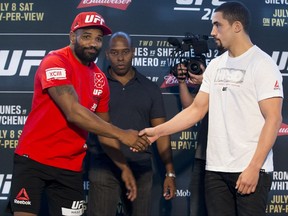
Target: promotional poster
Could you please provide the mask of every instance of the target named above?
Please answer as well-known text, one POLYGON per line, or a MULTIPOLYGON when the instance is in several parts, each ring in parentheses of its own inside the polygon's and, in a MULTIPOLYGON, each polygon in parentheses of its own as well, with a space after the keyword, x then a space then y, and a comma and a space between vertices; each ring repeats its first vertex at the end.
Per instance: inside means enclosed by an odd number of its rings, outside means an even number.
MULTIPOLYGON (((13 154, 16 147, 24 125, 30 111, 33 94, 33 83, 36 70, 44 56, 50 52, 68 45, 70 28, 75 16, 80 12, 89 11, 95 11, 101 14, 113 32, 123 31, 131 35, 135 49, 135 57, 132 62, 136 69, 158 85, 163 95, 168 120, 182 110, 179 95, 178 82, 171 72, 170 66, 176 61, 174 54, 175 48, 172 41, 182 43, 183 39, 196 36, 207 43, 208 50, 203 51, 207 65, 214 58, 219 55, 210 33, 212 28, 211 17, 216 7, 227 1, 217 0, 147 0, 143 1, 127 0, 25 0, 2 0, 0 4, 0 129, 0 215, 7 216, 11 215, 6 209, 8 203, 12 177, 13 163, 13 154)), ((288 30, 288 0, 241 0, 251 12, 252 16, 250 31, 251 41, 273 58, 283 76, 284 97, 282 114, 283 120, 277 139, 273 148, 274 156, 274 171, 271 175, 272 181, 266 212, 270 216, 283 216, 288 214, 288 160, 287 156, 288 148, 288 118, 286 93, 288 93, 288 48, 287 44, 288 30)), ((189 211, 189 201, 191 193, 189 189, 190 175, 193 164, 195 149, 197 145, 196 139, 199 128, 198 124, 188 130, 171 135, 171 145, 176 176, 177 191, 175 199, 166 202, 162 196, 163 169, 159 162, 159 157, 155 156, 153 161, 155 170, 153 187, 152 216, 187 216, 189 211)), ((104 36, 103 48, 100 55, 95 62, 102 70, 106 70, 108 64, 105 58, 105 50, 110 36, 104 36)), ((87 174, 84 169, 84 188, 87 193, 89 188, 87 174)), ((114 215, 122 215, 123 210, 120 202, 114 215)), ((47 216, 47 207, 44 203, 40 216, 47 216)), ((194 51, 189 49, 185 56, 195 55, 194 51)), ((190 85, 191 90, 197 86, 190 85)))

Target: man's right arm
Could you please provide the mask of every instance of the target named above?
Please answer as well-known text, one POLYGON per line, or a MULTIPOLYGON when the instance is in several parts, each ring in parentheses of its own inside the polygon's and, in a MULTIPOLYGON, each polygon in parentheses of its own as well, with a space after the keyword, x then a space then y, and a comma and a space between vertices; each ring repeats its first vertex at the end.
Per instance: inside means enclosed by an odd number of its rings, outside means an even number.
POLYGON ((147 135, 151 143, 158 139, 159 137, 173 134, 191 127, 201 120, 206 114, 208 112, 209 98, 209 94, 202 91, 198 91, 200 92, 197 94, 193 103, 185 109, 178 113, 178 114, 168 121, 155 127, 142 129, 139 134, 140 136, 145 135, 147 135))
POLYGON ((77 93, 72 85, 62 85, 48 88, 48 92, 50 96, 64 114, 68 122, 74 124, 80 128, 93 133, 103 136, 111 138, 115 138, 127 145, 134 148, 139 151, 142 151, 148 148, 149 140, 145 136, 139 137, 137 131, 133 130, 124 130, 117 127, 103 120, 86 108, 79 103, 77 93))

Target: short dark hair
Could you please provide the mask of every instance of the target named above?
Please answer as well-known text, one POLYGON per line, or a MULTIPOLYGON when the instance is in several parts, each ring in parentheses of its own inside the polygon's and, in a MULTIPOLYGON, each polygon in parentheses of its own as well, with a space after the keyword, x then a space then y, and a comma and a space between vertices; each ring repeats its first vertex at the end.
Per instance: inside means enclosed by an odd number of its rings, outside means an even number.
POLYGON ((242 22, 241 23, 246 33, 250 32, 249 31, 250 19, 250 13, 247 7, 241 3, 236 1, 232 1, 234 2, 227 2, 222 4, 215 9, 215 12, 222 12, 223 16, 224 19, 228 20, 229 23, 232 24, 236 21, 242 22))

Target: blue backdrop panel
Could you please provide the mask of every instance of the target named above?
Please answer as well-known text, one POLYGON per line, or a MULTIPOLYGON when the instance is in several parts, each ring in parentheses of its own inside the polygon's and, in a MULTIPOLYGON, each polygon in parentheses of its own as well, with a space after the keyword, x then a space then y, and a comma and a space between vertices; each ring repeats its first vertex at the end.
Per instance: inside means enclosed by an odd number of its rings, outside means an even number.
MULTIPOLYGON (((12 157, 24 124, 30 110, 33 93, 33 81, 35 72, 42 58, 50 51, 68 45, 70 26, 76 14, 83 11, 97 11, 104 17, 108 26, 114 31, 125 31, 131 35, 136 49, 133 65, 142 73, 154 82, 158 84, 162 91, 168 118, 172 117, 182 109, 179 98, 178 88, 176 79, 169 74, 170 55, 174 48, 167 41, 168 37, 174 37, 181 41, 187 32, 203 35, 209 35, 211 30, 211 16, 216 6, 225 1, 219 0, 156 0, 137 1, 129 0, 118 1, 66 0, 2 0, 0 4, 0 127, 0 215, 11 215, 5 212, 9 196, 12 174, 12 157)), ((288 37, 287 1, 261 0, 256 1, 242 0, 252 12, 252 20, 250 32, 253 43, 259 46, 275 60, 283 76, 284 84, 284 94, 287 95, 288 58, 287 35, 288 37)), ((177 194, 176 198, 168 202, 162 199, 162 175, 164 171, 158 156, 154 157, 154 167, 155 171, 153 191, 153 205, 152 216, 160 215, 183 216, 188 215, 190 194, 189 187, 190 172, 193 164, 194 152, 196 144, 195 137, 199 128, 196 126, 188 130, 170 136, 177 179, 177 194)), ((288 215, 288 161, 287 156, 288 148, 287 144, 288 126, 287 100, 285 97, 283 107, 283 123, 279 131, 279 135, 274 147, 274 156, 275 170, 272 175, 273 181, 267 207, 267 215, 288 215)), ((97 60, 97 64, 105 71, 107 65, 104 56, 107 41, 110 37, 105 37, 102 53, 97 60)), ((209 39, 209 52, 206 56, 208 62, 218 54, 209 39)), ((86 192, 90 186, 85 172, 84 188, 86 192)), ((43 216, 47 215, 47 206, 44 205, 40 215, 43 216)), ((121 215, 123 207, 119 204, 116 215, 121 215)))

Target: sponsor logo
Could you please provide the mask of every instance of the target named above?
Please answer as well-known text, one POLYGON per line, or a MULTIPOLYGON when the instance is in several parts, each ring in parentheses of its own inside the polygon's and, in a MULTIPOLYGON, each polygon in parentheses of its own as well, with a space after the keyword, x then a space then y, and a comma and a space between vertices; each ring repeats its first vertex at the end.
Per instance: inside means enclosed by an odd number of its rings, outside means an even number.
MULTIPOLYGON (((181 5, 197 6, 201 6, 202 5, 204 0, 176 0, 176 4, 181 5)), ((226 2, 227 1, 217 0, 211 0, 211 4, 214 6, 218 6, 226 2)))
MULTIPOLYGON (((170 74, 166 76, 164 76, 164 82, 161 84, 160 88, 167 88, 171 87, 178 86, 178 81, 177 79, 174 75, 170 74)), ((194 88, 192 87, 196 87, 196 85, 191 84, 187 79, 186 82, 188 86, 194 88)))
POLYGON ((61 80, 66 79, 66 70, 63 68, 50 68, 45 70, 46 72, 46 77, 47 81, 52 80, 61 80))
POLYGON ((80 200, 82 201, 73 201, 71 208, 71 209, 63 207, 61 208, 62 214, 63 215, 75 216, 79 216, 83 214, 85 209, 86 209, 86 204, 84 200, 80 200))
POLYGON ((278 81, 276 80, 275 84, 274 85, 274 90, 279 90, 280 89, 278 81))
POLYGON ((222 68, 219 70, 217 70, 217 74, 216 74, 214 82, 215 82, 215 85, 223 85, 228 86, 226 85, 240 86, 243 82, 245 74, 246 71, 244 70, 229 68, 222 68))
POLYGON ((288 125, 283 123, 282 123, 280 128, 278 132, 278 136, 281 136, 288 135, 288 125))
POLYGON ((160 87, 161 88, 167 88, 171 87, 176 86, 178 85, 178 81, 176 77, 171 74, 168 75, 164 77, 164 81, 160 87))
POLYGON ((25 50, 27 51, 19 50, 10 51, 8 50, 0 50, 0 76, 13 76, 17 74, 17 72, 19 72, 19 76, 29 76, 32 67, 39 66, 40 63, 46 52, 45 50, 25 50))
POLYGON ((278 66, 279 70, 283 71, 284 70, 288 71, 288 51, 281 51, 283 52, 277 51, 273 51, 272 56, 271 56, 274 61, 275 61, 278 66))
POLYGON ((8 199, 9 191, 10 193, 11 184, 12 174, 0 174, 0 200, 6 200, 8 199))
MULTIPOLYGON (((95 73, 94 76, 94 87, 99 88, 97 89, 101 88, 102 89, 105 84, 105 79, 103 74, 99 73, 95 73)), ((93 93, 94 95, 94 92, 93 93)))
MULTIPOLYGON (((176 0, 177 7, 174 7, 174 10, 177 11, 185 11, 198 12, 202 12, 202 15, 201 20, 211 20, 212 15, 214 12, 214 8, 226 2, 227 1, 217 0, 211 0, 211 6, 209 7, 205 7, 204 9, 203 4, 204 0, 176 0)), ((206 5, 206 0, 205 3, 206 5)))
POLYGON ((133 0, 81 0, 81 1, 77 8, 93 7, 96 6, 104 6, 113 8, 122 10, 126 10, 128 6, 129 6, 132 1, 133 0))
POLYGON ((88 15, 85 17, 85 21, 83 22, 88 23, 93 23, 101 25, 105 24, 104 18, 103 20, 102 17, 98 15, 88 15))
POLYGON ((31 205, 31 202, 27 192, 26 193, 26 189, 24 188, 22 188, 14 200, 15 205, 16 204, 25 205, 31 205))
POLYGON ((187 189, 185 190, 180 189, 182 190, 177 190, 176 192, 176 196, 179 197, 190 197, 191 196, 191 192, 187 189))
POLYGON ((71 208, 74 209, 82 209, 85 203, 85 201, 83 200, 79 201, 73 201, 72 206, 71 208))
MULTIPOLYGON (((0 76, 13 76, 17 75, 22 76, 29 76, 32 71, 33 73, 33 68, 37 68, 40 64, 43 58, 47 52, 46 50, 0 50, 0 76)), ((279 70, 283 72, 288 72, 288 51, 273 51, 271 56, 273 60, 277 63, 279 70)), ((151 62, 147 60, 147 61, 141 64, 136 61, 134 62, 136 66, 154 66, 156 65, 161 66, 159 62, 151 62)), ((213 56, 205 56, 213 58, 216 57, 219 53, 214 53, 213 56)), ((168 82, 174 81, 167 77, 166 77, 168 82)), ((98 58, 97 59, 95 62, 97 62, 98 58)), ((156 61, 155 59, 152 61, 156 61)), ((176 82, 177 85, 177 79, 176 82)), ((166 84, 169 85, 171 84, 166 84)))
POLYGON ((102 94, 103 92, 103 90, 99 89, 94 89, 93 91, 93 95, 97 95, 98 96, 102 94))

